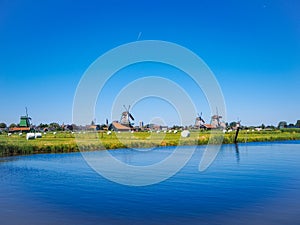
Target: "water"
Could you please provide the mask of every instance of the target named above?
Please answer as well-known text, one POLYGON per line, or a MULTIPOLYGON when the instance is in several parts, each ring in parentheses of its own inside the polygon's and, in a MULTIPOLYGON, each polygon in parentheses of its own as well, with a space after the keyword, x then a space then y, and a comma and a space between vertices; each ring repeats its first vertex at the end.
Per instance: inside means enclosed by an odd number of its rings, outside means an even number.
MULTIPOLYGON (((199 172, 198 167, 204 148, 200 146, 190 161, 179 173, 167 180, 158 184, 142 187, 123 186, 107 180, 96 173, 85 163, 80 153, 62 154, 47 154, 4 158, 0 159, 0 224, 4 225, 9 224, 300 224, 300 141, 291 142, 239 144, 238 149, 233 145, 224 145, 214 163, 204 172, 199 172)), ((115 150, 111 153, 119 159, 131 164, 150 164, 171 154, 174 148, 170 147, 143 153, 136 151, 124 150, 115 150)))

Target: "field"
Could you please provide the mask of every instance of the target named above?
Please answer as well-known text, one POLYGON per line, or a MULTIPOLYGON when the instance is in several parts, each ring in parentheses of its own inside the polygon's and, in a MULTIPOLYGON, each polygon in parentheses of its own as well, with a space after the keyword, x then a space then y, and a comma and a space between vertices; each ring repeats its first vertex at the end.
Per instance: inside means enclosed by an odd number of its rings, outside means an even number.
MULTIPOLYGON (((6 134, 0 134, 0 156, 5 156, 29 154, 44 153, 55 153, 83 151, 124 148, 145 148, 161 146, 192 145, 202 145, 207 144, 211 135, 210 131, 191 131, 190 137, 185 138, 181 138, 180 132, 176 133, 137 132, 131 133, 127 132, 121 133, 112 132, 109 136, 106 132, 81 132, 77 133, 63 132, 51 133, 43 134, 42 138, 31 140, 26 140, 26 135, 13 134, 9 136, 6 134)), ((283 130, 263 131, 249 131, 241 130, 237 141, 241 143, 250 142, 279 141, 286 140, 300 140, 300 129, 287 129, 283 130)), ((216 132, 211 139, 212 144, 221 140, 223 144, 233 143, 234 141, 235 131, 229 133, 225 133, 223 140, 222 140, 223 132, 216 132)))

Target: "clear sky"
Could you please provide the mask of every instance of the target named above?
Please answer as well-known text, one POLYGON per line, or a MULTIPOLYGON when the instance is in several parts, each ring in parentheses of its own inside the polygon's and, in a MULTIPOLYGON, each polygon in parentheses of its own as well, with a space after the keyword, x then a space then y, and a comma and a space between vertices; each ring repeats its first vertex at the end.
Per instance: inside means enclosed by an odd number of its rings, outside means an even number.
MULTIPOLYGON (((91 63, 107 51, 122 44, 138 40, 138 35, 140 40, 162 40, 176 43, 190 49, 202 58, 214 73, 220 84, 226 101, 228 122, 241 119, 243 124, 250 125, 270 124, 277 125, 281 119, 294 124, 300 117, 300 2, 296 0, 259 0, 243 1, 239 0, 175 1, 114 1, 58 1, 54 0, 34 1, 0 0, 0 82, 1 86, 0 111, 0 122, 18 123, 20 115, 24 114, 26 105, 35 124, 52 122, 71 123, 73 98, 82 75, 91 63)), ((119 119, 110 117, 110 105, 113 97, 123 86, 144 74, 151 75, 161 74, 179 83, 187 89, 194 100, 198 111, 203 111, 205 120, 209 120, 210 114, 201 95, 185 77, 173 68, 168 68, 163 65, 149 63, 140 68, 138 64, 119 72, 127 75, 109 80, 113 83, 100 98, 105 99, 98 108, 96 115, 97 122, 104 123, 106 118, 119 119)), ((163 118, 169 126, 177 123, 178 119, 171 106, 158 99, 145 99, 131 109, 138 122, 142 120, 146 122, 157 116, 163 118), (157 104, 160 110, 156 112, 157 104)), ((185 123, 194 123, 193 117, 185 123)))

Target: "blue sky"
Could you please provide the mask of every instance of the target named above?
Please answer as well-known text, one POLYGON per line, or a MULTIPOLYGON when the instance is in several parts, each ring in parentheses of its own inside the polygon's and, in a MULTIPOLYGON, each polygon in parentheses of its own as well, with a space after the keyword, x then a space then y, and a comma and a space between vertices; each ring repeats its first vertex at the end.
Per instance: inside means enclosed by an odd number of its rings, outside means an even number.
MULTIPOLYGON (((35 124, 52 122, 71 123, 73 98, 79 81, 90 64, 100 56, 109 50, 125 43, 136 41, 141 31, 140 40, 162 40, 176 43, 190 49, 203 59, 214 73, 222 89, 226 103, 228 121, 240 119, 245 125, 277 124, 281 119, 294 124, 300 117, 300 106, 299 102, 300 90, 300 3, 296 0, 285 0, 277 1, 263 0, 241 1, 236 0, 222 1, 211 0, 203 1, 73 1, 27 1, 1 0, 0 5, 0 65, 1 103, 0 120, 9 124, 18 121, 26 105, 35 124)), ((172 68, 156 64, 147 64, 126 69, 111 79, 109 86, 100 98, 104 99, 97 109, 96 116, 97 122, 102 123, 108 118, 112 119, 110 113, 110 106, 114 96, 129 82, 144 75, 160 74, 179 83, 191 96, 199 112, 203 111, 205 119, 209 120, 210 113, 202 93, 181 73, 172 68)), ((147 99, 131 109, 138 122, 142 120, 146 122, 157 116, 163 117, 169 126, 179 122, 176 114, 170 105, 158 99, 147 99), (160 112, 154 109, 158 107, 160 112)), ((193 123, 193 118, 185 123, 193 123)))

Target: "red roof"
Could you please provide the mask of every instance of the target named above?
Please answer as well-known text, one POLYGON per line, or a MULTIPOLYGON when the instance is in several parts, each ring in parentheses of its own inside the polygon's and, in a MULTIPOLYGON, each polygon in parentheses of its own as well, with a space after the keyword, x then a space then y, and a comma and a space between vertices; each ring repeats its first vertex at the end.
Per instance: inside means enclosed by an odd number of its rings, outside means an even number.
POLYGON ((123 131, 121 130, 126 131, 132 130, 130 128, 119 123, 115 122, 112 123, 112 124, 116 130, 118 130, 123 131))
POLYGON ((12 127, 14 128, 9 128, 9 131, 15 132, 16 131, 30 131, 30 128, 28 127, 12 127))
POLYGON ((214 125, 208 124, 204 124, 204 126, 208 129, 215 129, 216 127, 214 125))

